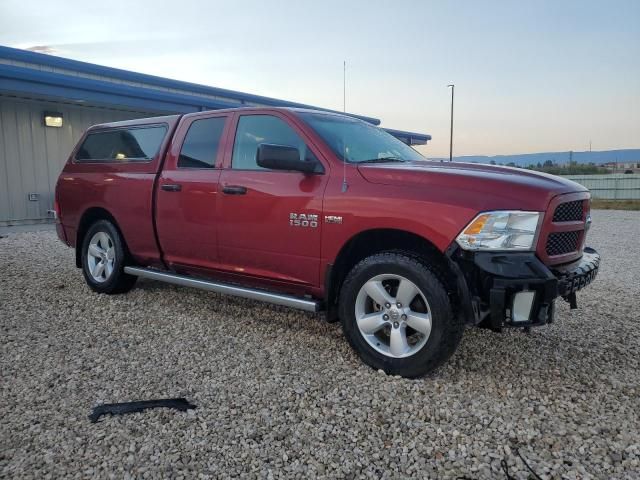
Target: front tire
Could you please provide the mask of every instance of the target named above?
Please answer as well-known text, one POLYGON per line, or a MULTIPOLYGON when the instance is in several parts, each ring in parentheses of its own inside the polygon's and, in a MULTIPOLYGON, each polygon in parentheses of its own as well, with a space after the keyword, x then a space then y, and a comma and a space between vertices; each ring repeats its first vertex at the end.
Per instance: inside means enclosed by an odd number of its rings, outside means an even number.
POLYGON ((127 292, 132 289, 138 277, 124 273, 124 268, 127 257, 125 246, 122 238, 116 227, 110 222, 106 220, 99 220, 90 227, 84 236, 81 253, 82 270, 86 282, 91 289, 99 293, 114 294, 127 292))
POLYGON ((347 276, 340 293, 340 307, 343 330, 350 344, 366 364, 376 369, 381 369, 387 373, 409 378, 420 377, 432 371, 446 361, 455 351, 462 337, 464 326, 453 314, 447 292, 435 269, 426 260, 407 253, 397 252, 387 252, 371 256, 358 263, 347 276))

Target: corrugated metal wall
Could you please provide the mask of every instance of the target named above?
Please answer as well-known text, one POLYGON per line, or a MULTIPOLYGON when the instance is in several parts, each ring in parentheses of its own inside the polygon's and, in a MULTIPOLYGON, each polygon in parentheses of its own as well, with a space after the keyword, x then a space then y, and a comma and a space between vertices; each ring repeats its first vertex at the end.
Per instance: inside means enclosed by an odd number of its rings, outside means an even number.
POLYGON ((121 111, 51 102, 17 99, 0 95, 0 226, 41 222, 48 218, 47 211, 53 207, 53 194, 57 178, 73 147, 85 129, 94 124, 154 115, 154 113, 121 111), (44 127, 43 114, 46 110, 63 113, 63 128, 44 127), (38 201, 28 201, 29 192, 38 194, 38 201))
POLYGON ((593 198, 608 199, 640 199, 640 174, 605 174, 601 175, 571 175, 564 177, 581 184, 590 190, 593 198))

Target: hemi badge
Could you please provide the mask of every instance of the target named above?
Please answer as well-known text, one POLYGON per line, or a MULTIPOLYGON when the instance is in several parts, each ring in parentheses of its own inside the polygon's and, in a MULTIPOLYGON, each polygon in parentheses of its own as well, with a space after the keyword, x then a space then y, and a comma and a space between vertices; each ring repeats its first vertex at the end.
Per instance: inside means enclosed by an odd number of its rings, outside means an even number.
POLYGON ((325 223, 338 224, 342 224, 343 219, 342 216, 338 216, 329 215, 325 216, 325 223))

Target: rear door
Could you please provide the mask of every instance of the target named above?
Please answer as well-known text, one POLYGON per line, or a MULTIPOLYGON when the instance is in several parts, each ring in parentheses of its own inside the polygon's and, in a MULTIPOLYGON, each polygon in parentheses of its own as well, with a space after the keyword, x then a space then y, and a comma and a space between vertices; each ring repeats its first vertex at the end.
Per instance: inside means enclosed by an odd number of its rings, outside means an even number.
POLYGON ((186 117, 175 136, 174 143, 165 161, 165 165, 157 184, 156 224, 157 232, 165 263, 177 271, 186 270, 215 268, 218 262, 216 208, 219 194, 219 181, 221 173, 221 165, 225 150, 225 139, 228 132, 228 116, 224 114, 207 114, 186 117))
POLYGON ((304 133, 279 112, 267 114, 237 114, 235 136, 230 136, 229 142, 233 149, 227 164, 221 175, 218 208, 218 230, 219 258, 223 269, 240 274, 297 284, 316 286, 319 281, 322 205, 324 192, 329 172, 327 162, 323 161, 304 133), (257 148, 262 143, 293 146, 299 149, 302 158, 316 158, 323 164, 325 173, 309 175, 298 172, 269 170, 258 166, 256 162, 257 148))

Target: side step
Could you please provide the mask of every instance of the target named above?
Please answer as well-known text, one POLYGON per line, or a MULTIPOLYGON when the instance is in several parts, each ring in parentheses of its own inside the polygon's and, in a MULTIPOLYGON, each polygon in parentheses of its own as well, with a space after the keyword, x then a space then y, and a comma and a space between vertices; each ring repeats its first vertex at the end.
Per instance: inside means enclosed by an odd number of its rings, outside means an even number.
POLYGON ((233 285, 215 282, 172 273, 168 273, 152 269, 136 267, 126 266, 123 271, 128 274, 182 286, 190 287, 251 299, 303 310, 310 312, 316 312, 320 311, 320 302, 316 301, 287 295, 267 292, 263 290, 241 287, 233 285))

